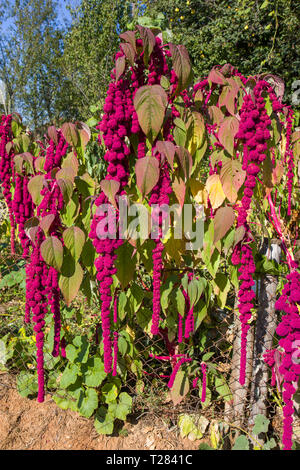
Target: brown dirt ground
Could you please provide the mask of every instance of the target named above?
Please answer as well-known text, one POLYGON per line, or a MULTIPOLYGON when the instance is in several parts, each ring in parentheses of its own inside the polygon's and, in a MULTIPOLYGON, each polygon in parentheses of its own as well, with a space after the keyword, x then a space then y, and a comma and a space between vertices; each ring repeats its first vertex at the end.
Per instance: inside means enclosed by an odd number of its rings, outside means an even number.
POLYGON ((180 438, 177 428, 169 429, 161 418, 145 415, 135 424, 126 423, 123 429, 122 436, 110 436, 99 435, 94 428, 93 421, 82 417, 76 413, 69 410, 65 411, 61 409, 55 404, 50 395, 47 395, 44 403, 40 404, 33 400, 21 397, 16 390, 14 378, 7 374, 0 374, 0 450, 8 449, 49 450, 153 450, 196 450, 199 446, 200 441, 192 441, 180 438))

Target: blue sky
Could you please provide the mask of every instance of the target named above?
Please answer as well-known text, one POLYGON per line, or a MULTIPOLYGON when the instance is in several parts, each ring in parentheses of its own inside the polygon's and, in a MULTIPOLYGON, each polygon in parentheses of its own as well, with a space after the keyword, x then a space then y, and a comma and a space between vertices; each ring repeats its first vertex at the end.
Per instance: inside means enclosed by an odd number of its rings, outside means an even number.
MULTIPOLYGON (((71 21, 71 17, 69 12, 67 8, 67 5, 71 5, 73 7, 78 6, 76 5, 80 4, 80 0, 58 0, 58 24, 61 26, 67 26, 69 25, 71 21)), ((9 34, 11 28, 13 24, 13 19, 8 19, 10 20, 5 21, 1 27, 0 25, 0 32, 9 34)), ((9 0, 7 4, 11 3, 9 0)))

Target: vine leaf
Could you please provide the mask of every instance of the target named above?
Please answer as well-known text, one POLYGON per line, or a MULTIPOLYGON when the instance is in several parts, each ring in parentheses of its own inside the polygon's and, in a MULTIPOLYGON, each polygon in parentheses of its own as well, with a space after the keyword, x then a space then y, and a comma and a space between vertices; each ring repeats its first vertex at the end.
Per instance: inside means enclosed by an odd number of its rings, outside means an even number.
POLYGON ((149 193, 154 187, 157 183, 159 178, 159 161, 154 157, 148 156, 137 160, 135 167, 137 183, 137 186, 141 193, 143 197, 149 193))
POLYGON ((168 101, 167 94, 160 85, 146 85, 139 88, 136 93, 134 99, 134 106, 137 113, 139 123, 143 131, 151 142, 153 142, 158 134, 162 126, 168 101))

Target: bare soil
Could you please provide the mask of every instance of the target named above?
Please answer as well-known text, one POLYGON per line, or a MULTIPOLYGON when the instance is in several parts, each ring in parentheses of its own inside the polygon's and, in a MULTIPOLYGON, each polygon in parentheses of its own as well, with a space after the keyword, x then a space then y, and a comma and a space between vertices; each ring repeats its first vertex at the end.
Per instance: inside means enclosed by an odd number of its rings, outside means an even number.
POLYGON ((40 404, 33 400, 21 397, 16 389, 14 378, 8 374, 0 374, 0 450, 12 450, 23 449, 34 450, 153 450, 195 450, 199 447, 200 441, 192 441, 180 438, 177 427, 169 428, 162 419, 156 416, 144 415, 136 424, 126 423, 122 430, 121 435, 111 436, 99 435, 94 427, 92 419, 83 418, 73 411, 60 409, 54 402, 49 394, 47 395, 44 403, 40 404))

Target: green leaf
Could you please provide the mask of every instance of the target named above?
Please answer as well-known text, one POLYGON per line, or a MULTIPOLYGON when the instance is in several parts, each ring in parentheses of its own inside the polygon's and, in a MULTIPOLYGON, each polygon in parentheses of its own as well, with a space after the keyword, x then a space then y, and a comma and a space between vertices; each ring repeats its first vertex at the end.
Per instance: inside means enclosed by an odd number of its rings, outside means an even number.
POLYGON ((254 426, 252 431, 254 435, 258 436, 261 433, 265 433, 269 430, 268 429, 270 422, 264 415, 263 415, 260 414, 255 417, 255 421, 254 426))
POLYGON ((63 245, 57 237, 51 236, 42 241, 40 248, 41 255, 46 263, 50 266, 54 267, 58 272, 61 269, 63 261, 63 245))
POLYGON ((123 290, 129 283, 133 278, 135 271, 136 263, 132 257, 133 247, 128 243, 124 242, 116 251, 117 258, 115 264, 117 271, 116 275, 121 284, 123 290))
POLYGON ((235 442, 233 448, 232 446, 232 450, 249 450, 250 448, 249 442, 246 436, 242 435, 241 435, 239 436, 238 436, 235 442))
POLYGON ((178 312, 182 317, 184 317, 186 304, 184 295, 183 294, 180 288, 178 288, 176 294, 176 301, 178 312))
POLYGON ((101 389, 101 391, 105 401, 105 403, 110 403, 115 401, 118 395, 118 388, 114 383, 110 382, 111 383, 106 383, 101 389))
POLYGON ((17 378, 17 387, 19 394, 23 397, 28 397, 29 395, 33 395, 37 393, 38 389, 37 375, 36 374, 28 373, 30 372, 21 371, 17 378))
POLYGON ((30 194, 34 203, 34 204, 38 206, 41 202, 43 198, 42 194, 41 196, 41 191, 43 187, 44 181, 44 175, 36 175, 29 180, 27 187, 30 194))
POLYGON ((143 131, 151 142, 153 142, 157 136, 162 126, 168 101, 166 93, 160 85, 146 85, 139 88, 136 93, 134 99, 134 106, 138 116, 139 123, 143 131))
POLYGON ((79 263, 75 263, 75 270, 72 275, 68 277, 61 274, 59 278, 59 286, 61 290, 63 296, 68 306, 74 300, 80 288, 83 278, 83 271, 79 263))
POLYGON ((70 385, 75 383, 77 379, 79 372, 79 367, 76 365, 74 364, 70 366, 67 366, 62 375, 60 379, 60 387, 65 388, 66 388, 70 385))
POLYGON ((78 410, 81 415, 87 418, 90 418, 94 412, 98 407, 98 396, 96 390, 92 388, 87 389, 83 391, 82 389, 77 403, 78 410))
POLYGON ((73 226, 68 228, 63 232, 63 238, 65 246, 70 250, 71 254, 75 260, 76 261, 78 261, 80 257, 83 247, 85 243, 85 234, 79 227, 73 226))
POLYGON ((107 410, 104 406, 101 406, 97 412, 95 416, 94 426, 95 426, 96 431, 100 434, 102 434, 109 435, 113 433, 114 425, 114 417, 112 413, 107 410))
POLYGON ((83 368, 83 374, 84 372, 83 380, 85 384, 89 387, 98 387, 103 381, 107 376, 107 375, 104 371, 104 365, 101 359, 97 357, 91 357, 86 363, 83 368))

